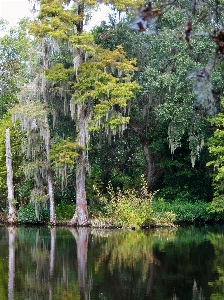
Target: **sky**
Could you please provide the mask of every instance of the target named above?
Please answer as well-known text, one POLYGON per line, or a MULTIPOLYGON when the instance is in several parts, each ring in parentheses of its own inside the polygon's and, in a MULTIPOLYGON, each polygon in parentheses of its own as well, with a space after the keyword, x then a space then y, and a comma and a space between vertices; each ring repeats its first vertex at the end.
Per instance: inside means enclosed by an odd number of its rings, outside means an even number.
POLYGON ((30 4, 28 0, 0 0, 0 17, 6 20, 10 23, 10 27, 12 27, 16 25, 16 24, 19 20, 20 19, 26 16, 32 17, 32 15, 30 11, 32 8, 32 4, 30 4))
MULTIPOLYGON (((30 4, 28 0, 0 0, 0 18, 2 18, 8 21, 11 27, 15 26, 21 18, 26 17, 24 16, 32 17, 32 13, 31 12, 33 5, 31 2, 30 4)), ((100 25, 101 21, 105 20, 106 16, 109 12, 109 8, 104 6, 101 10, 96 13, 94 11, 91 22, 86 28, 86 30, 90 29, 92 26, 96 25, 100 25)))

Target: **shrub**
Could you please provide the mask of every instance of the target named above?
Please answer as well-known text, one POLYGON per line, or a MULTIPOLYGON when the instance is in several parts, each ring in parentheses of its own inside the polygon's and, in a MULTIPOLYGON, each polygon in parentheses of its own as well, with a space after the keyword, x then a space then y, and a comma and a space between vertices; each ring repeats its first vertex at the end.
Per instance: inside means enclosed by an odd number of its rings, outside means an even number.
POLYGON ((175 219, 173 221, 178 222, 176 223, 185 222, 205 222, 213 220, 211 215, 208 211, 209 203, 206 203, 202 201, 197 201, 193 203, 190 201, 185 200, 185 201, 176 200, 170 203, 163 200, 165 199, 161 198, 160 198, 153 201, 152 206, 155 214, 157 214, 157 218, 162 218, 167 212, 171 212, 175 215, 175 219))
POLYGON ((100 194, 96 187, 95 188, 102 204, 104 204, 104 214, 100 216, 100 220, 98 219, 93 221, 97 223, 101 222, 109 224, 113 226, 146 226, 152 224, 152 212, 151 203, 153 196, 153 194, 147 192, 147 184, 142 175, 141 186, 139 192, 134 189, 129 189, 122 191, 119 188, 117 192, 115 192, 110 182, 107 188, 108 198, 100 194))
POLYGON ((66 221, 72 219, 73 216, 75 211, 75 205, 73 204, 68 204, 64 202, 60 202, 62 203, 57 204, 55 208, 55 209, 57 220, 64 221, 66 221))
POLYGON ((35 205, 32 203, 28 203, 30 204, 24 204, 19 207, 18 212, 18 221, 22 223, 30 223, 45 222, 49 221, 50 217, 50 215, 49 208, 42 204, 39 205, 39 218, 37 217, 36 212, 35 205))

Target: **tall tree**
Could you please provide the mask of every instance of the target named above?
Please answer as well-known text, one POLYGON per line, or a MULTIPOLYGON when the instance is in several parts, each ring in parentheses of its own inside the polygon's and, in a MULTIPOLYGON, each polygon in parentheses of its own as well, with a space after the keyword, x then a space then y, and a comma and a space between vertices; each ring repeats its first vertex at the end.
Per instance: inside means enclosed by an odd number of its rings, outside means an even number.
MULTIPOLYGON (((59 84, 62 80, 63 75, 74 82, 71 86, 74 90, 71 103, 71 112, 73 117, 76 112, 75 118, 77 133, 78 155, 76 161, 76 211, 70 223, 82 225, 88 223, 88 217, 85 184, 86 169, 88 165, 87 148, 89 140, 89 129, 98 130, 104 127, 108 133, 115 132, 117 127, 122 131, 129 119, 126 115, 127 101, 134 97, 134 93, 138 89, 138 85, 131 81, 132 77, 131 73, 135 70, 135 60, 130 61, 126 59, 123 49, 119 47, 113 51, 103 50, 95 46, 91 35, 87 33, 83 32, 83 22, 85 15, 85 6, 92 6, 88 1, 77 4, 75 4, 72 10, 65 5, 73 1, 45 0, 40 2, 40 12, 38 16, 38 20, 31 24, 30 31, 37 37, 41 39, 49 39, 53 45, 57 41, 59 51, 60 45, 68 48, 67 51, 70 55, 70 66, 73 61, 74 69, 74 74, 69 73, 69 68, 64 65, 59 64, 48 69, 46 75, 49 81, 59 84), (66 46, 70 45, 70 49, 66 46)), ((63 84, 59 86, 64 90, 67 86, 63 84)), ((96 1, 91 4, 96 6, 96 1)))

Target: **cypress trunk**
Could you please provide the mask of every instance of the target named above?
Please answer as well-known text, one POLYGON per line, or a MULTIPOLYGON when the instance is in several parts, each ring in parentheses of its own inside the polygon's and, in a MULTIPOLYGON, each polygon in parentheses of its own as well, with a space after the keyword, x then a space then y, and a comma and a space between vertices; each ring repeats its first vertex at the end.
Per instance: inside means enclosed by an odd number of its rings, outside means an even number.
POLYGON ((88 222, 88 216, 86 196, 85 183, 86 170, 87 158, 85 147, 86 147, 87 134, 86 127, 85 108, 85 105, 85 103, 78 104, 78 110, 77 108, 78 114, 77 123, 79 130, 77 140, 82 149, 80 151, 76 161, 76 210, 74 215, 71 221, 71 224, 86 225, 88 222))
POLYGON ((14 194, 13 177, 12 158, 11 150, 10 135, 10 128, 6 129, 6 160, 7 178, 8 197, 8 221, 11 222, 11 223, 16 221, 16 208, 14 202, 14 194))
MULTIPOLYGON (((45 119, 45 127, 48 132, 48 133, 45 139, 45 144, 47 169, 47 170, 48 192, 50 201, 50 222, 54 224, 56 221, 55 207, 54 198, 54 194, 53 179, 52 172, 50 166, 50 131, 49 126, 48 117, 46 114, 45 119)), ((42 44, 43 64, 44 70, 48 69, 49 65, 48 60, 48 47, 46 42, 43 38, 42 44)), ((46 108, 48 108, 48 86, 46 81, 44 78, 43 89, 43 98, 46 108)))

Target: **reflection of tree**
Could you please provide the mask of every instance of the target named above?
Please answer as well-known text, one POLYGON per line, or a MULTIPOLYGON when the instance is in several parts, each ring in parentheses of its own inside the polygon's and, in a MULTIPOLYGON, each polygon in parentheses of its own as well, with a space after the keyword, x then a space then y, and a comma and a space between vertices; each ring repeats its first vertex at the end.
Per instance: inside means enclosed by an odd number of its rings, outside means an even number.
POLYGON ((49 278, 49 262, 50 258, 49 247, 49 239, 46 240, 41 237, 40 229, 36 229, 36 238, 33 246, 30 247, 28 255, 30 255, 31 259, 34 264, 28 269, 25 277, 26 279, 26 286, 28 294, 29 299, 36 300, 42 299, 46 299, 49 292, 49 284, 48 286, 49 278))
POLYGON ((204 298, 202 291, 202 288, 198 289, 197 285, 196 280, 194 280, 193 287, 193 296, 192 300, 205 300, 205 296, 204 298))
POLYGON ((8 275, 8 300, 13 300, 14 298, 14 287, 15 269, 15 241, 16 231, 15 227, 11 226, 9 228, 8 226, 9 242, 9 259, 8 266, 9 264, 8 275))
POLYGON ((19 269, 19 283, 17 286, 17 293, 19 288, 20 290, 19 295, 22 295, 23 299, 42 300, 51 299, 56 300, 60 300, 64 299, 69 300, 80 300, 76 263, 76 251, 74 254, 74 239, 72 238, 68 229, 56 228, 41 228, 19 228, 18 233, 19 242, 18 261, 18 265, 16 265, 16 274, 19 269))
POLYGON ((222 233, 218 234, 210 233, 209 235, 208 233, 208 238, 213 245, 214 247, 215 254, 215 258, 213 262, 213 266, 214 270, 218 274, 218 278, 215 280, 211 282, 209 282, 209 284, 212 288, 213 294, 212 292, 210 300, 223 300, 224 298, 224 258, 223 260, 224 254, 224 238, 222 233))
MULTIPOLYGON (((94 276, 94 281, 96 280, 96 276, 100 276, 101 281, 104 277, 105 287, 104 295, 106 298, 106 294, 113 293, 113 298, 126 299, 133 299, 133 294, 139 299, 150 298, 155 273, 160 264, 159 260, 154 256, 153 249, 155 241, 167 243, 167 239, 171 241, 175 238, 175 231, 167 233, 169 232, 167 230, 153 231, 121 231, 104 231, 104 237, 102 231, 93 230, 94 244, 96 243, 98 237, 100 236, 101 246, 100 250, 92 255, 95 259, 94 266, 94 270, 98 275, 94 276), (106 280, 111 281, 116 280, 116 291, 113 285, 107 285, 106 280), (128 286, 125 290, 124 286, 128 286)), ((97 246, 94 247, 99 249, 97 246)))
POLYGON ((16 255, 16 262, 14 257, 15 278, 14 280, 13 264, 7 266, 8 259, 4 268, 3 261, 0 260, 0 269, 2 276, 0 285, 5 293, 5 297, 0 295, 0 300, 13 299, 13 289, 7 291, 7 282, 12 288, 14 283, 14 299, 52 300, 119 299, 140 299, 144 300, 185 299, 197 300, 212 299, 223 299, 224 271, 222 259, 224 244, 221 235, 208 235, 214 246, 206 239, 208 229, 189 228, 170 230, 152 230, 144 231, 91 229, 91 234, 87 228, 42 228, 17 228, 16 237, 17 244, 13 238, 13 232, 7 231, 6 237, 0 237, 5 245, 1 250, 1 257, 6 257, 9 250, 10 262, 13 262, 13 254, 16 255), (210 259, 213 263, 214 248, 216 252, 216 257, 214 263, 216 276, 212 270, 210 259), (210 298, 210 291, 211 287, 217 297, 210 298), (16 253, 10 247, 16 245, 16 253), (213 282, 209 289, 208 280, 213 282), (219 271, 220 278, 216 278, 219 271), (6 242, 9 237, 9 246, 6 242))
POLYGON ((154 248, 154 253, 161 263, 161 266, 157 272, 155 280, 156 280, 156 284, 153 288, 153 292, 154 298, 163 300, 164 299, 170 299, 172 294, 174 299, 189 299, 200 300, 204 297, 209 300, 210 292, 208 284, 208 278, 212 278, 213 274, 208 260, 211 260, 213 256, 213 248, 206 238, 208 228, 204 227, 195 227, 190 227, 177 229, 175 240, 164 244, 162 249, 160 244, 155 243, 154 248), (161 289, 163 292, 163 297, 161 297, 161 289))
POLYGON ((54 269, 55 257, 55 250, 56 234, 56 230, 55 228, 51 228, 50 233, 51 231, 51 239, 50 256, 50 266, 49 283, 49 300, 52 300, 52 285, 54 269))
POLYGON ((81 300, 85 300, 91 298, 89 297, 91 286, 91 282, 88 282, 87 275, 87 260, 88 242, 89 230, 86 228, 80 228, 74 229, 76 228, 70 228, 71 233, 72 233, 75 238, 77 246, 77 252, 78 272, 78 278, 79 284, 80 296, 81 300))
POLYGON ((162 245, 162 241, 167 242, 168 238, 170 242, 175 236, 175 231, 173 231, 174 235, 170 230, 169 239, 167 236, 168 231, 151 231, 151 233, 142 231, 137 232, 135 231, 123 231, 112 232, 112 241, 110 244, 108 240, 108 242, 102 251, 102 253, 95 267, 97 269, 99 268, 101 263, 109 258, 108 265, 112 273, 115 266, 119 266, 124 264, 128 267, 132 268, 139 264, 140 261, 144 261, 142 271, 144 278, 148 272, 148 267, 152 262, 155 264, 159 264, 159 262, 154 256, 152 251, 155 240, 160 242, 162 245))

